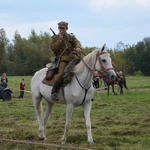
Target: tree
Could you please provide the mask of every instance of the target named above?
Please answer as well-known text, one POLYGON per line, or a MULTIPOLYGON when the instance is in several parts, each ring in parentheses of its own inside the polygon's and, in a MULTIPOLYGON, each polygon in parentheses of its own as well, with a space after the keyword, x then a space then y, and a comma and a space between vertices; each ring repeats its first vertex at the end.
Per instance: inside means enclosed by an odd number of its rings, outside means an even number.
MULTIPOLYGON (((50 62, 50 58, 53 56, 53 52, 50 48, 50 34, 41 32, 38 36, 34 30, 31 31, 31 35, 27 38, 29 39, 22 38, 20 34, 16 31, 14 36, 13 43, 9 43, 9 41, 6 36, 5 31, 4 29, 0 29, 0 69, 1 73, 6 72, 10 75, 32 75, 38 70, 46 66, 46 64, 50 62)), ((121 41, 119 42, 114 50, 113 49, 107 50, 110 54, 112 59, 115 63, 117 66, 117 70, 121 70, 127 74, 135 75, 134 74, 134 72, 141 71, 143 75, 150 75, 150 69, 149 71, 150 65, 149 61, 150 55, 150 38, 148 36, 141 41, 140 41, 135 45, 129 46, 131 45, 126 45, 121 41)), ((97 48, 95 47, 85 47, 82 52, 86 55, 95 49, 97 48)))
POLYGON ((6 36, 5 30, 3 28, 1 29, 0 30, 0 67, 1 73, 4 72, 8 71, 7 70, 6 65, 6 55, 5 51, 6 53, 5 49, 9 41, 6 36))
POLYGON ((137 43, 136 47, 136 51, 135 64, 136 71, 140 70, 145 75, 150 75, 150 65, 149 61, 150 55, 150 38, 144 38, 143 41, 137 43))
POLYGON ((126 67, 126 72, 131 75, 133 75, 135 71, 135 60, 134 62, 135 54, 135 46, 132 46, 128 47, 128 48, 124 50, 125 59, 126 67))

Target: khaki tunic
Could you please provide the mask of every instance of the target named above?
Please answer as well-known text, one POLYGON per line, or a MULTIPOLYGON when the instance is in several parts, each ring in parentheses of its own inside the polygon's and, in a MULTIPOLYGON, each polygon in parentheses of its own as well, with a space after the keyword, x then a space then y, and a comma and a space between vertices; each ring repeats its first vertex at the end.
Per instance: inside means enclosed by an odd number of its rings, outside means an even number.
MULTIPOLYGON (((72 50, 79 47, 80 48, 82 48, 80 41, 78 41, 78 39, 72 34, 70 34, 66 33, 65 37, 63 39, 58 36, 60 35, 53 35, 51 38, 50 44, 51 46, 51 50, 55 52, 55 51, 62 50, 62 51, 68 49, 72 49, 72 50)), ((58 82, 62 82, 63 77, 63 73, 65 68, 67 65, 71 60, 71 58, 69 52, 65 51, 64 52, 61 56, 60 58, 60 62, 58 68, 58 72, 56 76, 55 77, 55 81, 58 82)))

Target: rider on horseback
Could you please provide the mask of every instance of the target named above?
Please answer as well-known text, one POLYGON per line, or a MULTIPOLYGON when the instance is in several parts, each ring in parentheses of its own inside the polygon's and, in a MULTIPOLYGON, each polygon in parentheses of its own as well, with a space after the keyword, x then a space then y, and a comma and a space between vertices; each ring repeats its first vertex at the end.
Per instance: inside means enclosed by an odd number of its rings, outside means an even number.
POLYGON ((80 52, 82 51, 82 47, 80 41, 72 34, 68 34, 67 31, 68 27, 68 23, 62 21, 58 23, 59 34, 58 32, 57 36, 55 33, 51 38, 50 44, 51 48, 51 49, 54 53, 56 57, 57 55, 60 59, 58 67, 58 72, 55 76, 55 82, 51 92, 51 97, 53 101, 57 101, 59 100, 57 94, 59 90, 61 84, 63 80, 63 74, 64 70, 67 65, 71 60, 71 56, 70 54, 75 50, 76 52, 80 52))

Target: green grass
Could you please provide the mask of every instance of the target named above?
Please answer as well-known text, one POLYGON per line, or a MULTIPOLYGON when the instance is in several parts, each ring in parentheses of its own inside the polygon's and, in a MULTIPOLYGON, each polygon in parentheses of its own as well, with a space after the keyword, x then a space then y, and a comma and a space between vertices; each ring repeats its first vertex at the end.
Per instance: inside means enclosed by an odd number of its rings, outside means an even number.
MULTIPOLYGON (((72 119, 72 125, 70 129, 68 134, 66 146, 71 147, 75 147, 88 148, 98 150, 150 150, 150 77, 132 77, 130 76, 126 78, 127 82, 128 90, 124 90, 124 95, 114 95, 110 90, 110 95, 108 96, 105 90, 95 92, 93 104, 91 113, 92 131, 94 142, 95 144, 91 146, 87 143, 86 128, 84 119, 83 108, 79 107, 75 108, 72 119)), ((35 112, 32 101, 31 96, 29 92, 25 93, 24 99, 18 99, 19 91, 15 88, 19 88, 19 84, 22 78, 24 78, 26 83, 26 90, 30 91, 30 86, 31 76, 27 77, 9 77, 9 85, 13 91, 13 98, 11 101, 7 102, 0 100, 0 137, 8 139, 29 141, 43 143, 55 144, 60 145, 61 141, 61 136, 63 135, 65 120, 65 113, 66 105, 55 105, 47 128, 47 141, 39 141, 37 136, 38 134, 38 125, 36 119, 35 112)), ((45 147, 11 142, 1 141, 0 148, 4 150, 34 150, 38 149, 45 150, 53 150, 58 149, 54 147, 50 147, 46 146, 45 147)), ((46 105, 44 99, 43 101, 44 110, 46 105)), ((59 149, 63 150, 66 148, 58 148, 59 149)))
POLYGON ((136 89, 141 88, 139 89, 144 88, 150 88, 150 77, 146 77, 142 76, 140 77, 130 76, 125 78, 127 78, 127 84, 131 90, 132 88, 136 89))

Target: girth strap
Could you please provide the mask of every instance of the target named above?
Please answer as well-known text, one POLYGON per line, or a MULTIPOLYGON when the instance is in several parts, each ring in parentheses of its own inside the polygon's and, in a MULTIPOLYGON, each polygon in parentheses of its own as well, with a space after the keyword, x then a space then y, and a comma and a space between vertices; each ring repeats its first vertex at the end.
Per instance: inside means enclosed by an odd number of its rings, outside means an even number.
POLYGON ((85 101, 86 96, 89 89, 90 89, 91 85, 90 86, 90 87, 86 89, 82 86, 77 77, 76 75, 76 78, 79 84, 85 91, 84 97, 81 104, 79 105, 82 105, 85 101))

